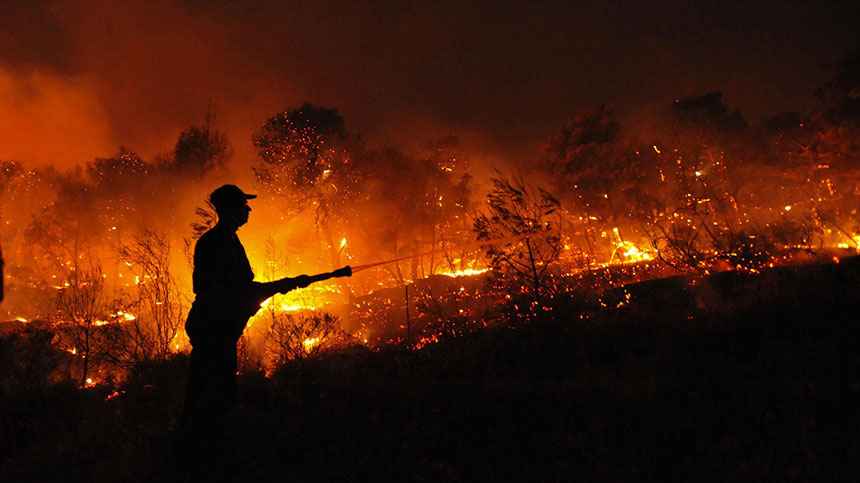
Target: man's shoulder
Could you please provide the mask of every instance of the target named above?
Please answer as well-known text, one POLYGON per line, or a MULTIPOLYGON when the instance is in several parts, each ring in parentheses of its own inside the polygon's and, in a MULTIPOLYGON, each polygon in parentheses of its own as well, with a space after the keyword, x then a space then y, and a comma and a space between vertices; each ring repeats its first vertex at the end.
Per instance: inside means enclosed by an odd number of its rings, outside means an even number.
POLYGON ((196 247, 217 245, 221 244, 228 243, 230 239, 230 235, 227 231, 216 225, 205 232, 198 240, 196 244, 196 247))

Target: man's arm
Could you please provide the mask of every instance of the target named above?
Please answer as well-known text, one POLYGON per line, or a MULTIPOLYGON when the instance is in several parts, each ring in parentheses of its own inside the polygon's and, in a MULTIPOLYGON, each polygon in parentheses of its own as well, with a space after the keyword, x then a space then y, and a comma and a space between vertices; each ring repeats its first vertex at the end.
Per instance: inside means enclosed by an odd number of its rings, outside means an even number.
POLYGON ((340 269, 330 272, 310 276, 306 275, 302 275, 295 277, 287 277, 276 281, 268 282, 253 282, 251 292, 247 298, 247 308, 249 313, 248 317, 253 316, 259 309, 262 302, 278 293, 284 294, 295 289, 306 287, 313 283, 339 277, 351 276, 352 273, 350 265, 340 269))
POLYGON ((298 288, 303 288, 307 286, 311 283, 309 275, 302 275, 297 277, 289 277, 270 282, 253 282, 251 292, 248 297, 249 308, 253 309, 255 314, 260 307, 260 304, 267 299, 278 293, 284 294, 298 288))
POLYGON ((297 288, 303 288, 313 283, 327 280, 332 278, 349 277, 352 275, 352 270, 350 266, 345 266, 345 267, 332 271, 311 276, 303 275, 292 278, 285 278, 273 283, 280 283, 281 285, 278 292, 282 293, 286 293, 297 288))

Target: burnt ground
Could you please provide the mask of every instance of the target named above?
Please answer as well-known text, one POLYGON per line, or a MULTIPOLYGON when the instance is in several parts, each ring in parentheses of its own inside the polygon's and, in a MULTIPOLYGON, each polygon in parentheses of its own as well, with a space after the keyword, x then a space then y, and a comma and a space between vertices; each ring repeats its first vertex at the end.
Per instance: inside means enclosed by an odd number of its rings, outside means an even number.
MULTIPOLYGON (((756 275, 726 273, 695 281, 681 277, 633 285, 605 295, 610 311, 576 299, 560 305, 544 319, 520 327, 487 329, 409 352, 395 347, 376 352, 356 349, 287 365, 271 379, 250 373, 241 377, 241 403, 229 421, 220 449, 211 462, 217 476, 226 481, 499 481, 568 481, 574 478, 626 480, 840 480, 857 473, 860 450, 860 324, 860 261, 848 258, 839 264, 784 267, 756 275)), ((171 425, 181 406, 185 359, 181 357, 138 369, 112 398, 115 389, 103 386, 81 391, 66 382, 37 386, 4 384, 1 419, 2 481, 159 481, 180 480, 173 457, 171 425)))

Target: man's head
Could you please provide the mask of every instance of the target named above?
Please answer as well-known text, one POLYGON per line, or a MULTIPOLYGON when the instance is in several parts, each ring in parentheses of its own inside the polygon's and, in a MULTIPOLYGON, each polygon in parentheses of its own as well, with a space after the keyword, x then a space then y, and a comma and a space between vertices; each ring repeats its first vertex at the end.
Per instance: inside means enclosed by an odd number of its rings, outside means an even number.
POLYGON ((251 210, 247 203, 247 199, 253 199, 258 196, 244 193, 241 189, 229 183, 218 188, 211 193, 209 199, 215 208, 219 218, 219 222, 225 222, 238 227, 244 224, 248 221, 248 215, 251 210))

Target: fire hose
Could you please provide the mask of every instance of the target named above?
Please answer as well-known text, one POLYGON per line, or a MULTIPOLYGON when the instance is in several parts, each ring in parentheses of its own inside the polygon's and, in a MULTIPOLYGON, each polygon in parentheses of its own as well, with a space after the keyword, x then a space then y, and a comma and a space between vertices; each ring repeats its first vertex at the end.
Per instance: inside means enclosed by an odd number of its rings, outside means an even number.
POLYGON ((559 233, 559 228, 541 232, 515 235, 489 240, 482 240, 450 248, 441 248, 420 253, 391 259, 383 261, 370 263, 351 267, 351 272, 353 273, 385 265, 437 253, 442 253, 457 250, 466 250, 491 245, 512 243, 520 240, 532 238, 541 238, 553 235, 559 233))

